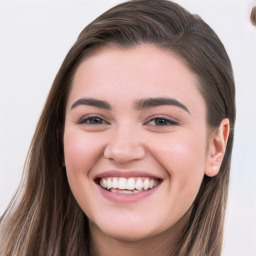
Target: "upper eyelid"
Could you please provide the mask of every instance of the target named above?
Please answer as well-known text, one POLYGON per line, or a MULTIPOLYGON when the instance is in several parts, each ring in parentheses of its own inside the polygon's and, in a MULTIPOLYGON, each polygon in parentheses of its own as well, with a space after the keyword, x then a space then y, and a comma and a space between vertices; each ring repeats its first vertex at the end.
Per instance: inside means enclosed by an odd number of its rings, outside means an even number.
POLYGON ((91 113, 93 114, 87 114, 83 115, 80 119, 84 119, 92 117, 98 117, 103 119, 107 119, 104 115, 96 113, 91 113))
POLYGON ((150 122, 155 121, 153 120, 158 118, 154 118, 150 120, 145 124, 145 125, 160 127, 175 126, 180 126, 180 123, 176 121, 171 120, 163 118, 161 119, 165 119, 167 122, 167 124, 161 124, 163 125, 159 124, 152 124, 150 125, 150 122))
POLYGON ((97 114, 88 114, 90 115, 86 115, 81 118, 79 118, 79 120, 77 122, 78 124, 85 120, 89 119, 90 118, 96 118, 94 117, 102 119, 105 123, 109 124, 111 122, 105 119, 107 119, 107 118, 101 115, 97 114))
POLYGON ((146 123, 153 120, 158 118, 161 119, 166 119, 166 120, 171 122, 180 123, 177 119, 167 116, 163 115, 156 115, 152 116, 148 118, 147 119, 145 122, 146 123))

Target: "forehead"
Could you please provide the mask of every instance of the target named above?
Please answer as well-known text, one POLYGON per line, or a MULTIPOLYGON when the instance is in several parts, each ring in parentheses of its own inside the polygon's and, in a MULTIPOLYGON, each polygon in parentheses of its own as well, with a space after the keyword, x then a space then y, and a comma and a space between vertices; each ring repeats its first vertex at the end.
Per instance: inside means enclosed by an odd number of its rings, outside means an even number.
POLYGON ((153 45, 142 44, 132 48, 125 49, 111 46, 103 47, 86 58, 82 61, 77 70, 74 77, 68 104, 82 96, 87 97, 99 97, 106 100, 113 99, 131 100, 141 97, 145 98, 150 97, 175 97, 176 99, 185 103, 190 99, 190 105, 193 101, 200 103, 204 106, 204 100, 198 88, 199 84, 196 77, 187 66, 182 58, 175 53, 167 49, 160 48, 153 45))
POLYGON ((101 73, 105 71, 104 75, 109 74, 108 78, 112 77, 121 79, 120 74, 124 74, 124 70, 127 74, 131 74, 134 76, 139 75, 141 76, 146 75, 153 70, 155 75, 167 73, 172 76, 172 78, 181 82, 187 78, 190 79, 193 84, 198 84, 195 74, 190 71, 183 58, 173 51, 169 49, 150 44, 140 44, 134 47, 122 48, 114 45, 108 46, 102 46, 88 54, 80 64, 75 73, 75 81, 82 78, 82 73, 86 72, 86 76, 88 76, 91 70, 101 73), (182 73, 183 77, 178 76, 182 73))

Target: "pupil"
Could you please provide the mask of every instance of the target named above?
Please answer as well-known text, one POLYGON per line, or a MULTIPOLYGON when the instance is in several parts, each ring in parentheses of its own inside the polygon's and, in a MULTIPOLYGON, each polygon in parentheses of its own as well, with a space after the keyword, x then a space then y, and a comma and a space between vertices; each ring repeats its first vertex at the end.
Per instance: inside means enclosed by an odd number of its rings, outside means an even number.
POLYGON ((101 123, 101 119, 96 117, 92 119, 92 123, 96 124, 100 124, 101 123))
POLYGON ((161 119, 159 117, 156 121, 157 124, 162 125, 167 123, 165 119, 161 119))

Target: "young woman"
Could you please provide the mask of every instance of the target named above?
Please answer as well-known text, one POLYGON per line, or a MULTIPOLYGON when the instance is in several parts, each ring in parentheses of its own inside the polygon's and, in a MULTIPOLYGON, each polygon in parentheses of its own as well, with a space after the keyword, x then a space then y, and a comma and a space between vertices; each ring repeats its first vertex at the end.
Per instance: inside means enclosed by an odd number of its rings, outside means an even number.
POLYGON ((23 180, 13 200, 0 220, 0 255, 88 255, 92 256, 111 255, 176 255, 219 256, 221 252, 223 225, 227 196, 235 114, 234 96, 235 92, 231 65, 225 49, 217 36, 207 24, 197 16, 192 15, 177 4, 163 0, 135 0, 120 4, 100 16, 84 29, 66 57, 54 81, 36 130, 27 159, 23 180))

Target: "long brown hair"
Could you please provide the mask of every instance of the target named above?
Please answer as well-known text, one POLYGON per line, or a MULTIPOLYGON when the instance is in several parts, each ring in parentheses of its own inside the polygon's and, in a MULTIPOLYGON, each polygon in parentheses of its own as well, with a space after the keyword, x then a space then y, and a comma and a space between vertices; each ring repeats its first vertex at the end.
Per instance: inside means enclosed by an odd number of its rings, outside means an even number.
POLYGON ((212 178, 205 176, 196 199, 193 204, 189 221, 180 244, 175 255, 219 256, 221 251, 224 215, 226 206, 235 116, 235 90, 231 63, 223 45, 215 33, 200 17, 191 14, 177 4, 164 0, 136 0, 123 3, 111 9, 97 18, 82 31, 76 42, 67 55, 54 81, 35 132, 27 158, 22 181, 12 201, 0 220, 0 255, 22 255, 26 256, 37 255, 71 256, 90 255, 90 235, 87 218, 76 202, 69 187, 65 171, 62 164, 63 159, 62 135, 64 130, 65 112, 66 104, 75 71, 83 59, 101 47, 112 44, 124 48, 133 47, 142 43, 149 43, 172 50, 182 57, 187 65, 197 78, 199 82, 199 89, 203 96, 207 105, 208 117, 208 123, 210 127, 217 128, 223 118, 229 118, 231 129, 223 162, 219 174, 212 178))

